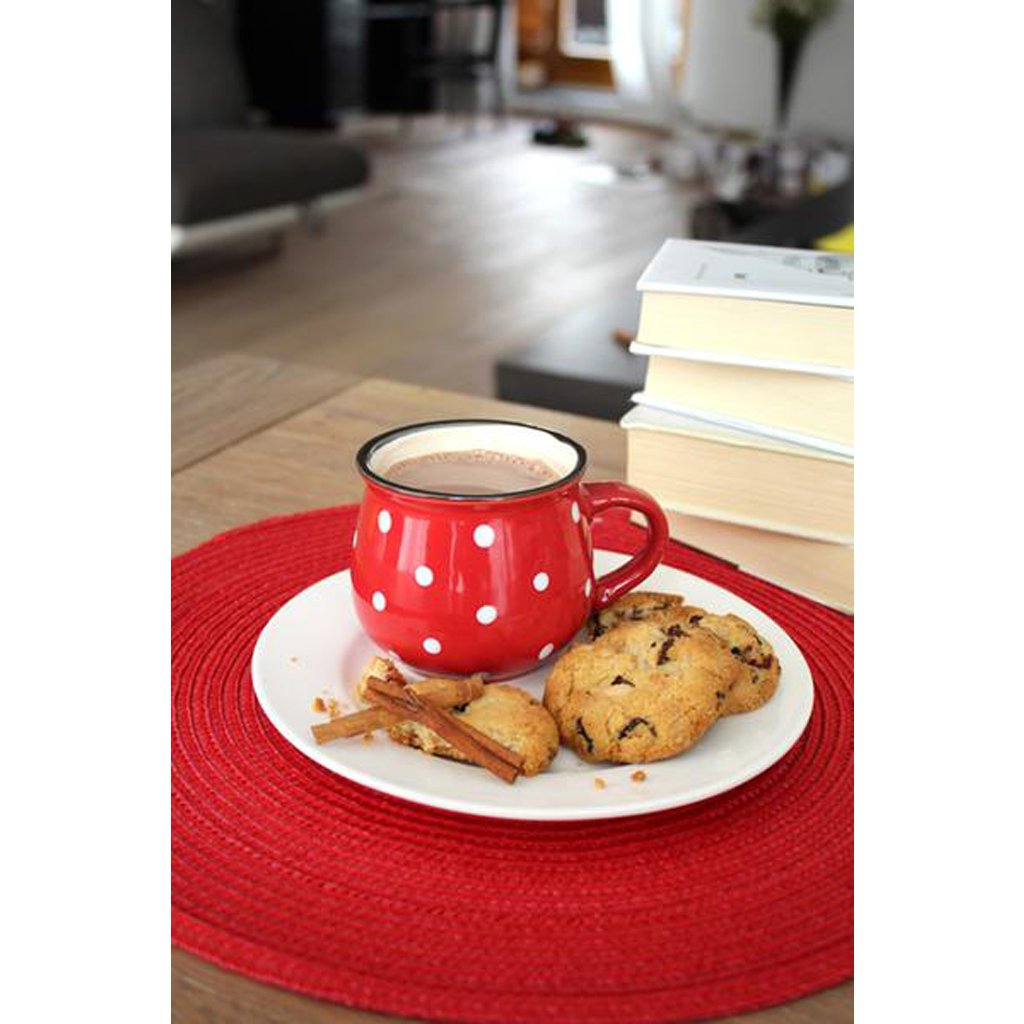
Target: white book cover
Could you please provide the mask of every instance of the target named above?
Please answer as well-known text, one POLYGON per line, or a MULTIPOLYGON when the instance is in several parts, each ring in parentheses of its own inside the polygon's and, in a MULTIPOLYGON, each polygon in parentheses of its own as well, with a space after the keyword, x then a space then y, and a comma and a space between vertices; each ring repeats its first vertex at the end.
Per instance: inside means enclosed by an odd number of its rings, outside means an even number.
POLYGON ((849 380, 854 380, 854 371, 850 368, 842 367, 825 364, 763 359, 748 356, 665 347, 633 341, 628 348, 631 353, 643 356, 651 356, 747 367, 751 368, 803 373, 849 380))
POLYGON ((826 252, 697 240, 667 239, 638 280, 637 289, 643 292, 667 292, 846 307, 852 308, 854 303, 854 264, 852 255, 826 252))
MULTIPOLYGON (((687 432, 696 432, 691 425, 694 421, 702 425, 705 436, 715 436, 708 432, 708 427, 719 428, 721 438, 736 444, 745 434, 752 445, 757 437, 785 443, 787 450, 809 449, 852 461, 854 453, 853 447, 833 441, 736 418, 722 416, 716 413, 670 402, 641 391, 631 395, 631 400, 646 410, 653 410, 669 417, 668 421, 662 420, 662 426, 653 429, 667 429, 666 422, 671 424, 673 418, 678 421, 677 430, 681 427, 687 432)), ((628 425, 626 421, 635 410, 631 410, 620 424, 626 428, 639 426, 635 420, 628 425)))

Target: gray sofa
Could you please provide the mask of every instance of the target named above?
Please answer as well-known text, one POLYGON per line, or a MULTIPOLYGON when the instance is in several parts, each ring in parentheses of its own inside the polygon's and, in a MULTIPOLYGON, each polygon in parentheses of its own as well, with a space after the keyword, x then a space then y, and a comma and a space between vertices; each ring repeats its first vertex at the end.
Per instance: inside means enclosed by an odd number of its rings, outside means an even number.
POLYGON ((369 163, 358 148, 328 132, 271 129, 253 126, 242 65, 234 38, 232 12, 229 4, 194 0, 172 0, 172 147, 171 190, 172 255, 220 245, 254 233, 273 234, 303 218, 316 218, 351 199, 369 178, 369 163))

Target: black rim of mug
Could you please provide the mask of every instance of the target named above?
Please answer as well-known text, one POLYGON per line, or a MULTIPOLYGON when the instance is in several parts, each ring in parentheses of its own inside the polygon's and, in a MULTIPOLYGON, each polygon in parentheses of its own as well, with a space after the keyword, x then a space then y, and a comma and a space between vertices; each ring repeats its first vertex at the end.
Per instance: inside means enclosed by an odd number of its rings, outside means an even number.
POLYGON ((587 451, 574 439, 550 428, 526 422, 485 418, 461 418, 414 423, 391 429, 370 439, 362 445, 356 456, 356 465, 362 475, 387 490, 411 496, 454 501, 477 502, 499 501, 534 496, 559 489, 583 474, 587 463, 587 451), (389 480, 370 468, 370 460, 382 447, 398 438, 422 431, 441 428, 473 425, 510 426, 525 428, 543 433, 571 447, 577 454, 575 467, 555 481, 534 488, 491 494, 470 494, 435 491, 412 487, 389 480))

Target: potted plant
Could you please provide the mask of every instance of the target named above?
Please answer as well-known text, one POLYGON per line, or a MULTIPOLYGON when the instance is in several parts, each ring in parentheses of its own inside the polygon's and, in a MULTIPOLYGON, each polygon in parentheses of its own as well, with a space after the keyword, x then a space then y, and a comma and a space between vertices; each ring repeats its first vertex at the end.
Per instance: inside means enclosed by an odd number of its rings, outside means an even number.
POLYGON ((770 31, 776 42, 778 57, 777 98, 777 126, 780 130, 785 126, 795 75, 805 43, 814 26, 828 17, 835 10, 836 0, 759 0, 754 10, 753 17, 757 25, 770 31))

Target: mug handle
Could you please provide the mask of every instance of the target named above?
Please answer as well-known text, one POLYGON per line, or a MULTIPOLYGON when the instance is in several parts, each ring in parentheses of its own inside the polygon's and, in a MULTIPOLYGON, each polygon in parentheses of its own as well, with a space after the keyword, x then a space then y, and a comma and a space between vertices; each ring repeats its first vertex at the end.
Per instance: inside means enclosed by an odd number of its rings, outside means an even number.
POLYGON ((611 508, 623 508, 639 512, 647 519, 648 533, 644 546, 624 565, 596 579, 592 604, 594 611, 599 611, 638 585, 651 574, 661 561, 669 536, 669 527, 665 514, 653 498, 642 490, 616 482, 581 483, 589 519, 611 508))

